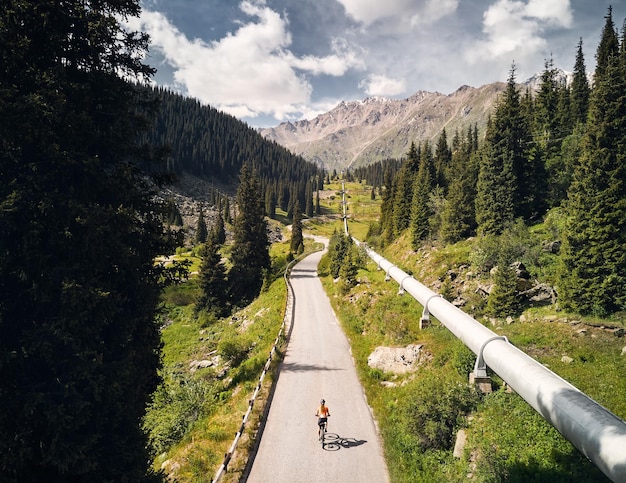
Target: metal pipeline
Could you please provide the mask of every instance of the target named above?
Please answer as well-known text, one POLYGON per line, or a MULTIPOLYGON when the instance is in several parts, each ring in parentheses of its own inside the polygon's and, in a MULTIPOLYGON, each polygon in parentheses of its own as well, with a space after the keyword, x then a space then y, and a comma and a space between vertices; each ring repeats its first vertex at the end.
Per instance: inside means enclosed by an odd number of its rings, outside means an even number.
POLYGON ((608 477, 615 482, 626 482, 626 422, 606 409, 572 385, 512 345, 504 338, 495 333, 462 311, 360 242, 355 239, 356 245, 363 245, 369 257, 391 278, 400 283, 400 288, 411 295, 424 306, 426 314, 430 313, 479 357, 545 419, 553 426, 608 477))

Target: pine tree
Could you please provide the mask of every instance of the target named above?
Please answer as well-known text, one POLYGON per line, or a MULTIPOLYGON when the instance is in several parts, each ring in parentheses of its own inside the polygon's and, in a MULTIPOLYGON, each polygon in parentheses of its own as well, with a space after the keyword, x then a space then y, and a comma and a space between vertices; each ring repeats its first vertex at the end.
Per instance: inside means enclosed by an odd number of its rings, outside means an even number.
MULTIPOLYGON (((626 308, 626 203, 626 48, 622 39, 622 50, 607 56, 604 36, 598 51, 597 59, 608 59, 595 83, 590 102, 589 118, 580 161, 575 170, 566 205, 567 223, 561 253, 561 267, 559 277, 559 300, 564 307, 583 313, 592 313, 600 316, 626 308)), ((609 10, 605 32, 610 31, 612 23, 609 10)))
POLYGON ((432 184, 431 171, 429 167, 430 160, 428 155, 424 155, 420 161, 419 169, 414 182, 413 191, 413 196, 411 206, 411 224, 412 246, 414 250, 417 250, 428 236, 429 232, 429 220, 431 215, 431 211, 429 205, 429 198, 432 188, 432 184))
POLYGON ((444 193, 447 193, 448 184, 449 184, 452 155, 452 151, 448 146, 446 130, 444 128, 438 139, 435 150, 434 161, 435 176, 433 186, 438 186, 444 189, 444 193))
POLYGON ((293 254, 299 254, 303 253, 304 249, 304 242, 302 228, 302 218, 299 205, 296 200, 296 204, 294 208, 294 214, 291 233, 290 252, 293 254))
POLYGON ((618 55, 619 47, 619 42, 618 37, 612 17, 612 7, 609 6, 607 15, 605 17, 605 23, 598 48, 596 54, 596 66, 594 78, 594 82, 596 85, 601 81, 605 74, 611 61, 611 58, 618 55))
POLYGON ((232 267, 229 273, 229 281, 235 303, 245 303, 257 296, 262 286, 266 272, 270 267, 269 244, 263 206, 258 178, 251 170, 248 164, 244 164, 240 174, 240 183, 236 194, 237 215, 234 221, 234 238, 231 257, 232 267))
POLYGON ((199 214, 196 227, 195 242, 197 244, 201 244, 207 241, 208 234, 208 230, 204 216, 202 207, 200 205, 199 210, 199 214))
POLYGON ((494 285, 488 298, 487 307, 487 313, 491 314, 498 317, 505 317, 515 315, 519 309, 519 298, 517 290, 517 275, 515 270, 511 265, 512 259, 506 254, 506 250, 502 250, 498 260, 497 269, 494 278, 494 285))
POLYGON ((581 37, 578 44, 571 87, 571 112, 574 123, 580 123, 584 124, 586 122, 589 104, 590 90, 583 53, 583 42, 581 37))
POLYGON ((146 437, 141 428, 141 420, 158 379, 160 338, 156 315, 162 284, 176 275, 153 262, 157 255, 172 253, 174 236, 163 231, 164 206, 158 205, 150 182, 140 173, 137 140, 147 121, 137 113, 149 110, 147 92, 122 78, 146 79, 152 70, 140 63, 148 44, 146 35, 126 32, 119 19, 140 14, 139 1, 68 2, 5 0, 0 9, 0 244, 0 390, 0 465, 3 481, 139 481, 153 479, 146 437))
POLYGON ((447 197, 441 216, 440 238, 445 242, 456 242, 470 235, 476 227, 475 208, 476 186, 478 175, 478 157, 473 151, 473 131, 470 126, 467 139, 463 143, 457 141, 457 148, 452 157, 451 179, 447 197))
POLYGON ((489 120, 477 184, 476 209, 476 219, 481 233, 499 234, 517 217, 522 217, 527 220, 533 218, 543 210, 543 199, 537 198, 538 192, 535 188, 540 185, 544 172, 539 166, 540 157, 529 157, 527 146, 530 135, 527 116, 524 112, 515 81, 515 66, 513 66, 507 83, 507 87, 503 99, 498 103, 493 119, 489 120))
POLYGON ((218 232, 213 230, 207 241, 203 244, 200 252, 201 260, 198 277, 198 284, 201 291, 200 297, 196 305, 196 311, 205 310, 214 314, 218 317, 226 315, 228 307, 228 288, 226 278, 226 270, 219 251, 220 247, 218 240, 218 232))
POLYGON ((225 229, 224 220, 220 212, 218 211, 216 219, 215 224, 212 229, 212 235, 217 244, 221 245, 225 243, 226 239, 226 234, 225 229))
POLYGON ((411 205, 413 197, 413 188, 415 177, 419 168, 419 159, 420 155, 414 143, 412 143, 408 152, 407 159, 394 179, 395 187, 393 192, 392 209, 393 216, 392 227, 393 236, 398 236, 409 227, 411 218, 411 205))

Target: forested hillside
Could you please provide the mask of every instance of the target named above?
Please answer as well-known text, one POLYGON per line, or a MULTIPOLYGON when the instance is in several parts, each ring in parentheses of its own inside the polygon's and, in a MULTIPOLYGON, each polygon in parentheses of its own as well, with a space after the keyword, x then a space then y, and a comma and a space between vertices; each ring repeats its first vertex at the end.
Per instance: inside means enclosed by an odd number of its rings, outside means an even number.
POLYGON ((323 182, 323 170, 274 142, 266 140, 255 130, 236 118, 208 106, 203 106, 197 100, 176 94, 164 89, 159 88, 152 91, 158 102, 152 129, 145 135, 148 145, 165 147, 166 153, 166 164, 168 171, 179 174, 185 173, 233 186, 237 184, 239 174, 243 165, 247 163, 260 179, 261 191, 267 201, 266 210, 268 215, 272 215, 272 207, 279 206, 286 211, 297 198, 301 206, 312 206, 313 193, 323 182))
MULTIPOLYGON (((357 170, 354 175, 365 178, 382 192, 383 202, 380 225, 371 231, 371 239, 387 245, 409 230, 414 249, 431 242, 451 243, 475 235, 494 239, 500 253, 490 266, 508 267, 518 255, 504 241, 515 225, 529 226, 547 219, 561 247, 558 274, 554 282, 558 290, 560 307, 584 314, 609 315, 626 309, 626 107, 626 31, 620 38, 609 9, 596 56, 597 64, 591 86, 587 77, 581 39, 577 48, 572 82, 568 85, 558 80, 557 69, 547 60, 538 90, 519 91, 513 65, 506 87, 489 121, 484 139, 479 140, 475 127, 469 126, 465 132, 441 133, 434 146, 427 142, 412 145, 400 168, 391 163, 357 170)), ((494 314, 515 310, 515 290, 497 289, 499 300, 490 306, 494 314)), ((499 270, 500 282, 506 285, 506 270, 499 270)))

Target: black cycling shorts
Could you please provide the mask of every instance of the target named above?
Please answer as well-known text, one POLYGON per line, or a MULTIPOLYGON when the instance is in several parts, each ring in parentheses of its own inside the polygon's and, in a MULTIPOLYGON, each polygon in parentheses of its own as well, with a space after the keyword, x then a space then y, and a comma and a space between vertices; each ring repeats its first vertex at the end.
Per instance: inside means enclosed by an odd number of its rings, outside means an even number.
POLYGON ((319 427, 320 426, 325 423, 327 422, 327 418, 323 417, 321 418, 319 418, 318 423, 319 427))

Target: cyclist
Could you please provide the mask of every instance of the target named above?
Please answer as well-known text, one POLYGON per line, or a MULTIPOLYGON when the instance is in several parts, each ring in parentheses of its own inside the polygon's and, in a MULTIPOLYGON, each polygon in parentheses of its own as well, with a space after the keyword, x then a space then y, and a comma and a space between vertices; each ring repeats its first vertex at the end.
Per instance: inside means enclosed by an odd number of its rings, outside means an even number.
MULTIPOLYGON (((325 400, 321 398, 320 404, 317 409, 315 416, 319 418, 318 421, 318 438, 321 438, 322 425, 327 425, 327 419, 330 415, 329 408, 325 404, 325 400)), ((326 427, 325 430, 326 432, 326 427)))

